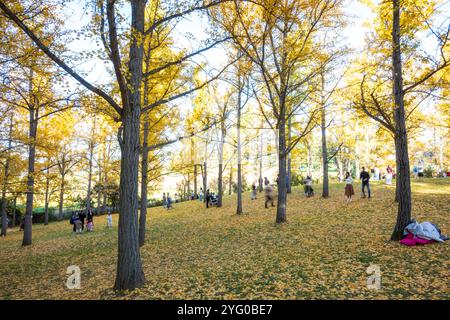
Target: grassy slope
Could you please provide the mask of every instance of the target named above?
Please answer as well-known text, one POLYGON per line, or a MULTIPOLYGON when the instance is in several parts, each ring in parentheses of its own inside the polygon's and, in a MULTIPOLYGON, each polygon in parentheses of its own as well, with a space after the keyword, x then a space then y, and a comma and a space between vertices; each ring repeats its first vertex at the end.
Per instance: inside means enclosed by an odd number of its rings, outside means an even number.
MULTIPOLYGON (((68 221, 33 227, 33 246, 25 248, 20 247, 22 233, 17 230, 11 231, 7 237, 0 240, 0 298, 63 299, 108 298, 163 299, 279 298, 296 299, 335 298, 354 299, 363 298, 449 299, 449 243, 409 248, 387 241, 395 221, 396 207, 393 201, 394 187, 372 184, 374 199, 357 199, 348 205, 343 198, 343 185, 332 185, 331 199, 304 198, 297 188, 288 200, 288 224, 275 225, 275 208, 264 209, 262 195, 255 201, 251 201, 249 193, 244 196, 244 216, 235 216, 235 197, 226 197, 223 208, 204 209, 198 201, 175 205, 174 209, 168 212, 159 208, 149 209, 148 241, 142 251, 142 259, 148 283, 146 287, 131 293, 117 295, 110 290, 114 281, 116 253, 117 217, 114 217, 114 230, 107 230, 105 217, 95 218, 96 230, 92 234, 72 235, 68 221), (79 265, 82 272, 82 290, 69 290, 65 289, 66 269, 70 265, 79 265), (366 289, 367 268, 371 263, 379 264, 382 274, 381 291, 366 289)), ((425 181, 413 185, 413 216, 420 221, 429 220, 439 225, 444 233, 450 233, 450 181, 425 181)), ((317 195, 320 188, 316 186, 317 195)))

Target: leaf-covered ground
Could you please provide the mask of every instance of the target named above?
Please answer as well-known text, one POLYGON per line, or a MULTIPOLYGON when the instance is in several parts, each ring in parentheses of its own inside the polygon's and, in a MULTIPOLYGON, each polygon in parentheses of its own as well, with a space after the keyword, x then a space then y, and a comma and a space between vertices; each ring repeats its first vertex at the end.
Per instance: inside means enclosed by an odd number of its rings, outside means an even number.
MULTIPOLYGON (((316 185, 316 197, 306 199, 297 188, 288 198, 288 222, 282 225, 275 225, 275 208, 264 209, 262 193, 254 202, 247 193, 244 198, 244 215, 235 215, 235 196, 226 197, 223 208, 211 208, 207 210, 197 201, 174 205, 174 209, 169 212, 160 208, 149 209, 147 242, 142 251, 143 265, 148 283, 143 289, 119 294, 112 291, 115 271, 117 235, 117 216, 114 217, 114 228, 107 230, 105 217, 95 218, 95 232, 73 235, 68 221, 33 226, 33 246, 21 248, 22 233, 18 230, 10 231, 7 237, 0 240, 0 299, 236 299, 450 299, 449 242, 419 247, 407 247, 388 241, 396 216, 393 187, 372 184, 373 200, 355 198, 354 202, 348 203, 343 199, 343 185, 334 184, 331 199, 321 199, 319 189, 316 185), (81 290, 66 290, 66 268, 72 264, 81 267, 81 290), (367 289, 367 267, 372 264, 380 265, 381 272, 381 290, 367 289)), ((420 221, 428 220, 437 224, 445 234, 450 234, 450 180, 423 180, 413 184, 413 216, 420 221)), ((354 188, 359 191, 359 183, 354 188)))

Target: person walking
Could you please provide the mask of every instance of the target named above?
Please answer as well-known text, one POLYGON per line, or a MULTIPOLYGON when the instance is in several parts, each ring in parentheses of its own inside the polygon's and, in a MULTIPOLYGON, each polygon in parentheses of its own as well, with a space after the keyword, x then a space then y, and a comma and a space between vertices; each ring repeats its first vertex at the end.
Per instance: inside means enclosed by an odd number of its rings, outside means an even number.
POLYGON ((273 185, 270 185, 269 181, 266 177, 264 190, 265 192, 265 208, 268 208, 268 203, 270 202, 272 207, 274 207, 274 190, 272 186, 273 185))
POLYGON ((362 182, 362 190, 363 198, 366 198, 365 190, 367 187, 368 195, 369 200, 371 197, 370 185, 369 184, 370 177, 369 173, 365 170, 365 167, 362 167, 362 170, 360 174, 360 179, 362 182))
POLYGON ((351 177, 349 172, 346 172, 345 178, 344 180, 346 184, 345 189, 345 195, 347 199, 348 202, 352 201, 352 197, 354 194, 354 189, 352 183, 353 183, 353 179, 351 177))
POLYGON ((308 197, 310 197, 314 195, 314 192, 312 186, 313 182, 311 176, 308 175, 304 181, 303 180, 304 186, 305 195, 308 197))

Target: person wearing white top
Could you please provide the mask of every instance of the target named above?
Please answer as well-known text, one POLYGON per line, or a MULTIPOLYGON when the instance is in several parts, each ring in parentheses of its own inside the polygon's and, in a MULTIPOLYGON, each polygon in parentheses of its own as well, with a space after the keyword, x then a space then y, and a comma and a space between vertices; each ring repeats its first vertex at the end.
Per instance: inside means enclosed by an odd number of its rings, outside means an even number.
POLYGON ((352 183, 353 183, 353 179, 351 177, 349 172, 346 172, 345 179, 344 179, 346 184, 345 189, 345 196, 347 197, 347 201, 350 202, 352 199, 353 194, 354 196, 354 189, 352 183))
POLYGON ((112 228, 112 217, 111 212, 108 212, 107 219, 107 226, 108 228, 112 228))

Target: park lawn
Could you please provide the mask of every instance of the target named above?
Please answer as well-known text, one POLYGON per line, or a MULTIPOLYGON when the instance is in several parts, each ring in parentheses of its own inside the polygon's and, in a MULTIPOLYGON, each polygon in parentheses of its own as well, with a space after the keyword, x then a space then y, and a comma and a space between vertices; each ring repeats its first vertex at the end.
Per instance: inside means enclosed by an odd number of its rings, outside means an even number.
MULTIPOLYGON (((282 225, 275 225, 275 208, 264 209, 262 193, 255 202, 250 200, 250 194, 245 193, 243 206, 245 213, 238 217, 235 213, 235 196, 225 198, 223 208, 211 208, 207 210, 197 201, 178 204, 169 212, 160 208, 149 209, 147 241, 141 252, 144 270, 147 280, 146 286, 138 290, 118 294, 112 291, 115 273, 117 234, 117 215, 114 216, 114 229, 106 229, 106 216, 95 218, 95 232, 73 235, 68 221, 33 226, 33 246, 21 248, 22 233, 17 230, 10 231, 7 237, 0 240, 0 299, 450 299, 449 242, 418 247, 406 247, 388 240, 396 218, 396 206, 394 202, 394 186, 372 183, 373 200, 356 198, 348 204, 343 198, 343 185, 332 184, 330 199, 321 199, 319 186, 315 186, 316 197, 306 199, 297 188, 289 195, 287 212, 288 222, 282 225), (78 265, 81 270, 81 290, 66 290, 66 268, 71 265, 78 265), (367 289, 367 267, 375 263, 381 268, 381 290, 367 289)), ((450 234, 450 179, 435 180, 426 179, 413 183, 413 217, 420 221, 428 220, 437 224, 445 234, 450 234)), ((360 185, 356 183, 355 190, 358 197, 360 185)))

